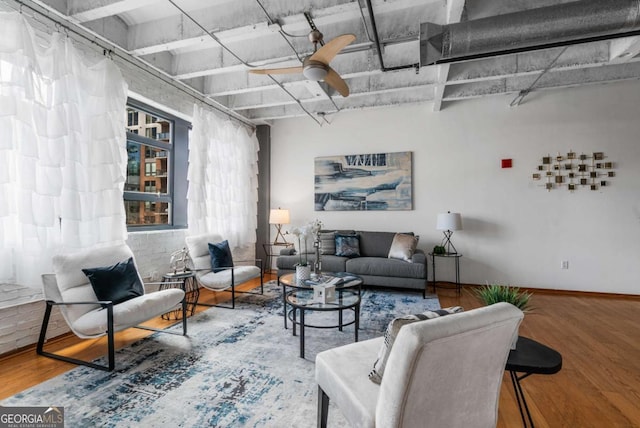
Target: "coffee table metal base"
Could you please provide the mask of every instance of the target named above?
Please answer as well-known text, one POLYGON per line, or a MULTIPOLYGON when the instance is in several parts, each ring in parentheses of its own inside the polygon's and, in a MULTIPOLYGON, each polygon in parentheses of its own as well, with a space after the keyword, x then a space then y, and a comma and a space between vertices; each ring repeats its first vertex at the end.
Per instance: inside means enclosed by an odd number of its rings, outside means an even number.
POLYGON ((360 305, 361 300, 359 292, 348 290, 340 290, 337 292, 338 296, 334 302, 322 303, 312 301, 311 298, 313 292, 309 290, 293 290, 286 294, 286 302, 292 309, 284 316, 291 320, 293 337, 297 335, 295 327, 299 326, 300 358, 305 358, 305 328, 327 329, 334 328, 338 328, 341 332, 345 326, 354 325, 354 341, 358 342, 359 319, 360 305), (305 311, 318 311, 322 312, 333 311, 338 311, 338 324, 334 325, 325 325, 307 324, 305 320, 305 311), (352 310, 354 313, 354 320, 343 324, 343 310, 352 310), (296 318, 299 311, 299 320, 296 318))
MULTIPOLYGON (((283 312, 284 312, 283 320, 285 329, 288 329, 287 322, 287 315, 290 311, 287 310, 287 287, 305 290, 310 290, 312 287, 302 283, 298 283, 296 280, 295 273, 289 273, 278 277, 278 285, 282 287, 283 312)), ((345 272, 339 272, 337 273, 326 273, 322 275, 325 280, 328 280, 337 276, 342 277, 348 276, 349 280, 340 284, 336 285, 336 289, 357 289, 359 295, 364 280, 358 276, 345 272)))

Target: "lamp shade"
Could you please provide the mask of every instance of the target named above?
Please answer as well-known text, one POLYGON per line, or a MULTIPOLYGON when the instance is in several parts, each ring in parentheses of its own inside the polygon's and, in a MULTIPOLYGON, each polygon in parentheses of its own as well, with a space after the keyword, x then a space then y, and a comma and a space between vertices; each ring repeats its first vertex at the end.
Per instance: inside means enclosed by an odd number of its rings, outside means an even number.
POLYGON ((438 214, 437 219, 437 224, 436 229, 439 230, 450 230, 448 231, 462 230, 462 222, 460 213, 454 213, 448 212, 438 214))
POLYGON ((290 224, 290 219, 289 210, 285 209, 271 209, 269 217, 269 224, 290 224))

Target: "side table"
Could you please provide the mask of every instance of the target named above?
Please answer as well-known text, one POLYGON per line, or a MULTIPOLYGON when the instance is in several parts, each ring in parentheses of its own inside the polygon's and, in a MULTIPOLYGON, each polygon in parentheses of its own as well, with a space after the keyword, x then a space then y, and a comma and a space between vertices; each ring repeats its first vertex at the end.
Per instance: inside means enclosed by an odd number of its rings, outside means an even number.
POLYGON ((515 350, 511 350, 508 357, 505 369, 510 372, 511 379, 514 389, 524 427, 528 427, 534 428, 534 424, 530 413, 520 381, 533 374, 543 374, 547 375, 554 374, 560 371, 562 367, 562 357, 560 353, 534 340, 519 335, 515 350), (525 410, 529 424, 525 418, 525 410), (518 376, 517 372, 525 374, 518 376))
MULTIPOLYGON (((177 288, 176 286, 182 288, 185 293, 187 316, 193 316, 199 297, 199 288, 195 276, 195 272, 191 271, 185 271, 187 272, 175 273, 168 273, 163 275, 162 282, 160 286, 160 290, 171 288, 177 288)), ((162 315, 162 318, 168 320, 178 320, 182 318, 182 309, 171 311, 162 315)))
POLYGON ((437 257, 441 258, 450 259, 454 259, 455 265, 455 287, 458 294, 462 293, 461 292, 460 273, 460 268, 459 261, 463 254, 457 253, 448 253, 438 254, 433 252, 428 255, 432 257, 433 286, 434 292, 435 292, 437 283, 436 276, 436 265, 435 261, 437 257))
POLYGON ((268 243, 266 244, 262 244, 266 257, 266 262, 264 266, 264 272, 270 272, 272 269, 272 260, 274 256, 276 257, 280 255, 280 250, 287 248, 294 248, 294 243, 268 243))

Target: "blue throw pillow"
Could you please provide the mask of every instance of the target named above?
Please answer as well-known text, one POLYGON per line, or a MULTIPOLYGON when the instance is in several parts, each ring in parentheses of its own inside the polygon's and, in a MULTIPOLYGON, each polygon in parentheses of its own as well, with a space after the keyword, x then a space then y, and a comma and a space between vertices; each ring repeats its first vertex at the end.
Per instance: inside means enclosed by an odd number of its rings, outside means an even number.
POLYGON ((227 240, 225 240, 219 243, 208 243, 208 247, 210 255, 211 261, 211 265, 212 271, 216 273, 221 271, 225 268, 233 267, 233 261, 231 252, 227 240))
POLYGON ((111 301, 115 304, 117 304, 144 294, 144 289, 134 264, 133 258, 130 258, 126 261, 120 262, 112 266, 83 269, 82 270, 89 280, 98 300, 103 301, 111 301))
POLYGON ((336 234, 335 239, 335 248, 336 246, 335 255, 338 256, 347 257, 351 258, 360 256, 360 243, 358 235, 344 235, 336 234))

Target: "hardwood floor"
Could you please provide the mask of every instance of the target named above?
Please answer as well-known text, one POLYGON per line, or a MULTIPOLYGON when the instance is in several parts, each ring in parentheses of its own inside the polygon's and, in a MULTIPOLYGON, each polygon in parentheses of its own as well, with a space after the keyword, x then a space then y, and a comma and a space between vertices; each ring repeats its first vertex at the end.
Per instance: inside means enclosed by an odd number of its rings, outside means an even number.
MULTIPOLYGON (((526 315, 520 329, 520 334, 543 343, 559 351, 563 357, 563 369, 555 375, 533 375, 521 381, 536 427, 640 427, 640 313, 640 297, 599 295, 532 290, 534 310, 526 315)), ((71 369, 74 365, 38 356, 32 348, 0 359, 0 400, 71 369)), ((49 349, 64 349, 65 353, 82 358, 92 359, 104 354, 107 348, 104 340, 80 341, 73 336, 67 336, 48 343, 49 349)), ((509 376, 505 375, 500 398, 498 428, 520 427, 522 423, 509 376)), ((459 297, 454 290, 437 289, 442 307, 460 305, 468 310, 481 305, 467 286, 459 297)), ((148 334, 142 330, 130 329, 117 334, 116 348, 120 348, 148 334)), ((223 295, 202 290, 201 301, 213 303, 223 295)), ((158 319, 151 322, 156 327, 165 327, 169 322, 158 319)), ((199 306, 198 311, 207 309, 199 306)))

